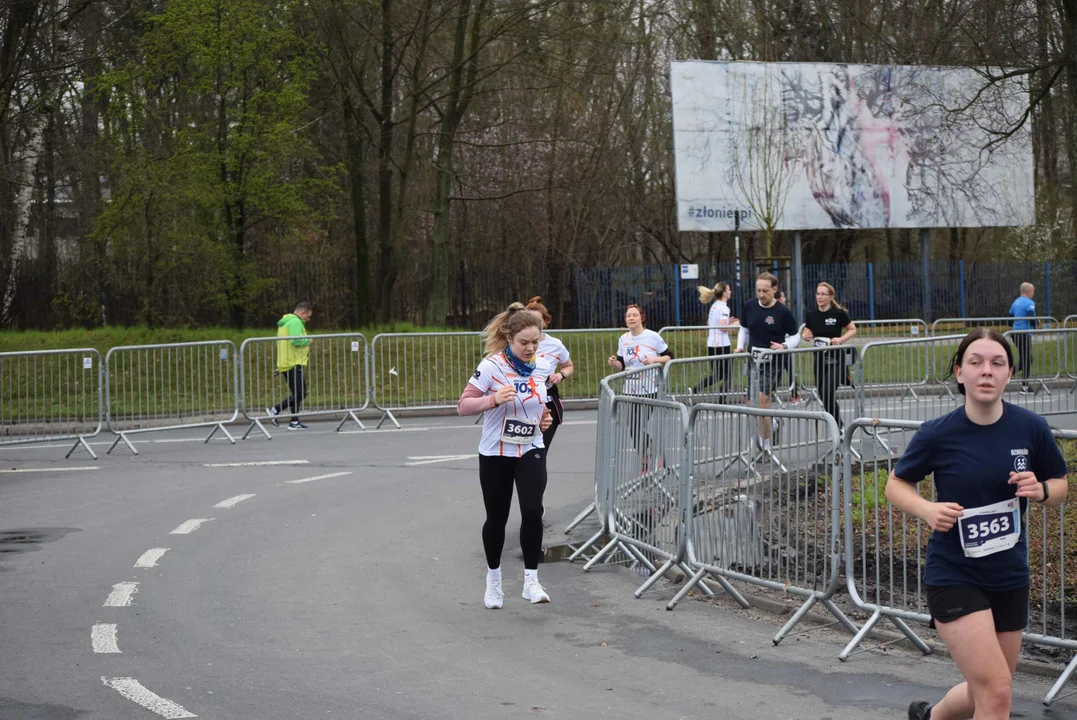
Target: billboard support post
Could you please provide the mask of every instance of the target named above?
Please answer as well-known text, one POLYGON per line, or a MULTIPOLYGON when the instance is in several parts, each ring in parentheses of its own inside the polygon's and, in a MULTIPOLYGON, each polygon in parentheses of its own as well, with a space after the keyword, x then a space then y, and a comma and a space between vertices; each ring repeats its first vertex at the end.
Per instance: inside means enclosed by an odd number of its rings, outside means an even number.
POLYGON ((930 244, 930 230, 923 228, 919 230, 919 238, 921 257, 922 293, 922 301, 923 311, 922 318, 928 323, 932 323, 932 314, 930 244))

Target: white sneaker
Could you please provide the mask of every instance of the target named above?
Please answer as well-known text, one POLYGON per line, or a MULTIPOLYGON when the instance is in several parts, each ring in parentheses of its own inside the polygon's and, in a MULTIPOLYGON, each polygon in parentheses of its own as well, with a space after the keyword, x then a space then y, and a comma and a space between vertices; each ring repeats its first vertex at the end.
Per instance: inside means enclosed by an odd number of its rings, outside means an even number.
POLYGON ((485 606, 490 609, 499 609, 503 607, 503 602, 504 594, 502 588, 501 581, 495 582, 487 582, 484 600, 485 606))
POLYGON ((772 450, 772 444, 771 439, 767 438, 763 440, 763 450, 768 451, 772 450))
POLYGON ((548 594, 541 585, 538 580, 533 580, 525 583, 523 590, 522 597, 528 600, 533 604, 550 603, 550 598, 548 594))

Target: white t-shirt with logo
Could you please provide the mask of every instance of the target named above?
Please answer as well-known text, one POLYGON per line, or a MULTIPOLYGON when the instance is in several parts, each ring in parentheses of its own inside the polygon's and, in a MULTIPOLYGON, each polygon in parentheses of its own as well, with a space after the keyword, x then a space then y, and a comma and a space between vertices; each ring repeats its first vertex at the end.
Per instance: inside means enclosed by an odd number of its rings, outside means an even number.
POLYGON ((540 342, 536 356, 536 364, 541 363, 545 364, 545 373, 547 377, 552 376, 556 372, 558 367, 570 361, 570 354, 563 342, 556 338, 544 334, 540 342))
MULTIPOLYGON (((668 346, 658 333, 645 328, 639 335, 632 335, 631 331, 626 332, 619 338, 617 354, 624 359, 625 365, 624 369, 628 370, 645 366, 644 359, 651 357, 657 357, 667 350, 668 346)), ((656 393, 658 386, 657 379, 662 370, 659 364, 648 366, 653 370, 625 379, 624 392, 631 395, 648 395, 656 393)))
POLYGON ((727 325, 731 317, 731 313, 727 303, 723 301, 719 300, 713 303, 710 310, 707 323, 710 328, 708 332, 708 347, 731 347, 730 333, 726 330, 720 330, 715 327, 721 325, 723 320, 727 325))
POLYGON ((494 395, 503 385, 514 384, 518 396, 511 401, 485 411, 482 435, 479 446, 479 454, 487 456, 521 457, 527 450, 544 448, 541 430, 537 429, 531 444, 523 445, 503 442, 502 438, 507 420, 518 418, 541 421, 547 400, 546 383, 548 378, 547 363, 536 363, 536 368, 529 377, 519 377, 503 353, 481 360, 469 383, 487 395, 494 395))

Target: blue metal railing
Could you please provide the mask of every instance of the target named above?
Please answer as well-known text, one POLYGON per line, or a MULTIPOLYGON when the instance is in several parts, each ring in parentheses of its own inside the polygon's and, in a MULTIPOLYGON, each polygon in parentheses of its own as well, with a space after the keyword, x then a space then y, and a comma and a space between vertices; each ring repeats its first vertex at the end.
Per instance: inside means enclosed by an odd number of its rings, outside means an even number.
MULTIPOLYGON (((735 268, 733 263, 699 264, 699 280, 679 280, 679 265, 576 268, 577 327, 609 327, 622 325, 625 306, 633 302, 645 308, 649 326, 695 324, 705 321, 709 307, 698 302, 697 285, 713 286, 720 281, 733 283, 735 268)), ((967 263, 962 260, 935 260, 930 265, 931 308, 933 317, 1005 316, 1023 281, 1036 285, 1037 313, 1062 317, 1077 312, 1077 262, 1065 261, 1017 263, 967 263)), ((905 262, 855 263, 804 265, 803 307, 813 308, 816 284, 823 280, 835 286, 838 299, 856 319, 888 319, 920 316, 924 304, 920 261, 905 262)), ((731 306, 736 315, 745 301, 754 296, 755 264, 742 263, 742 285, 735 287, 731 306)), ((787 268, 776 268, 787 293, 791 294, 793 285, 787 268)))

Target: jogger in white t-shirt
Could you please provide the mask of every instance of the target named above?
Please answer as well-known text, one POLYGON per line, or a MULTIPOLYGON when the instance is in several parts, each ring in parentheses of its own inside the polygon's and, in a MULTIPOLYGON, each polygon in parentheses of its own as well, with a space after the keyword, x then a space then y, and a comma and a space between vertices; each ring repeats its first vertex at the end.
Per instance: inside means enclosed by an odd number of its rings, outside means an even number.
POLYGON ((519 303, 513 303, 485 327, 486 353, 458 401, 458 414, 463 416, 484 413, 483 429, 479 447, 479 473, 486 513, 482 534, 488 569, 484 601, 487 608, 500 608, 503 604, 501 557, 511 505, 514 483, 518 493, 521 516, 520 538, 525 567, 523 597, 534 604, 550 602, 550 598, 538 580, 537 571, 542 545, 543 496, 546 484, 546 461, 542 433, 551 424, 551 415, 546 406, 546 365, 535 362, 541 335, 541 321, 519 303))

